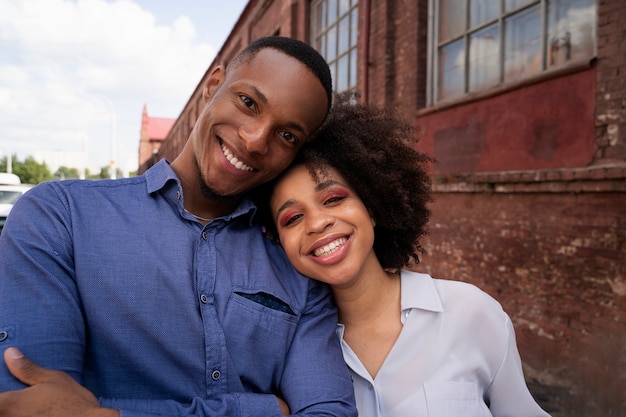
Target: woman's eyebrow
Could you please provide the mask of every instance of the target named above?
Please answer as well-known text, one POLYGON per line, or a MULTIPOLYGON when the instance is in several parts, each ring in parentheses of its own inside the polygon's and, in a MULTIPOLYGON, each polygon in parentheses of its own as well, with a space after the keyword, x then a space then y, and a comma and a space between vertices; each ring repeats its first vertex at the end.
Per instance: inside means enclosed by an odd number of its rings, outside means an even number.
POLYGON ((274 219, 277 224, 277 222, 276 221, 282 212, 288 208, 296 204, 296 201, 292 199, 288 200, 282 205, 277 209, 276 214, 274 219))

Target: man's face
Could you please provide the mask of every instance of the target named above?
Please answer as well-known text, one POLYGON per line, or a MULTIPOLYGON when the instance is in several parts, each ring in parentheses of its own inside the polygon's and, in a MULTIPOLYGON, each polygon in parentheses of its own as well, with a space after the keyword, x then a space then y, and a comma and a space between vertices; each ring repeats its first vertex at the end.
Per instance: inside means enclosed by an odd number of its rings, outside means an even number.
POLYGON ((323 121, 327 110, 327 94, 320 81, 307 67, 294 58, 274 49, 267 48, 258 52, 253 59, 241 63, 226 73, 214 71, 209 78, 205 92, 208 101, 199 117, 190 138, 193 142, 194 153, 204 184, 217 195, 228 196, 238 195, 274 178, 288 166, 304 143, 323 121))

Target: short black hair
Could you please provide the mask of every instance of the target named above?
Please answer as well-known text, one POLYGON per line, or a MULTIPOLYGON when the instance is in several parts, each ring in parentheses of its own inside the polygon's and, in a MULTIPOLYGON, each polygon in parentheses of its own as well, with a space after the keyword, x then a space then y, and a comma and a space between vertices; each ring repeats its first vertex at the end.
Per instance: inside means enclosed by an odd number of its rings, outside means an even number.
POLYGON ((249 62, 261 49, 272 48, 282 52, 296 59, 305 65, 320 81, 326 92, 328 105, 327 110, 327 115, 332 105, 332 98, 333 94, 332 83, 332 76, 328 64, 322 55, 310 45, 302 41, 293 38, 277 36, 260 37, 252 42, 235 57, 228 66, 232 68, 244 62, 249 62))
MULTIPOLYGON (((430 215, 428 204, 432 200, 431 181, 428 169, 433 160, 427 155, 416 150, 417 137, 416 130, 411 122, 398 116, 393 110, 358 103, 358 96, 346 94, 335 97, 335 103, 327 121, 319 131, 316 137, 303 146, 291 166, 306 165, 315 181, 322 180, 328 167, 332 167, 340 173, 359 196, 375 221, 374 251, 382 266, 389 269, 398 269, 419 263, 419 255, 425 252, 419 241, 427 232, 427 225, 430 215)), ((277 234, 269 206, 273 184, 280 179, 282 175, 271 183, 264 185, 265 192, 256 194, 259 211, 259 220, 266 228, 270 238, 276 238, 277 234)))

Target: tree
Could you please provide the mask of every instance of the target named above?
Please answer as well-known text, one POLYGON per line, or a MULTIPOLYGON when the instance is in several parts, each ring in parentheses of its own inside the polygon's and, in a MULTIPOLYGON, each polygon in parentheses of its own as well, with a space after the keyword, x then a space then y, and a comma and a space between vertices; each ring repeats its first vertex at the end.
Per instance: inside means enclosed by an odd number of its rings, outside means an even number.
POLYGON ((76 179, 80 178, 80 174, 78 170, 79 169, 62 166, 57 169, 57 170, 54 174, 54 178, 61 179, 61 180, 68 179, 76 179))
MULTIPOLYGON (((52 175, 46 164, 37 162, 32 156, 29 156, 22 162, 18 160, 16 155, 12 155, 12 172, 18 176, 22 183, 31 184, 35 184, 52 179, 52 175)), ((7 172, 7 159, 5 156, 0 162, 0 171, 7 172)))

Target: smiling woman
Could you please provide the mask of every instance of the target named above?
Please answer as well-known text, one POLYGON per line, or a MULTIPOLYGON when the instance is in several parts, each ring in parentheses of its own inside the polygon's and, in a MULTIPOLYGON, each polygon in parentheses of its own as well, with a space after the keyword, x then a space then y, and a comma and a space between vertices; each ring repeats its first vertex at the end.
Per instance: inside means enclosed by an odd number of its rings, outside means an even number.
POLYGON ((426 274, 415 272, 422 250, 420 239, 425 233, 429 216, 430 182, 426 168, 430 158, 414 149, 414 133, 409 124, 382 110, 355 103, 349 96, 335 104, 329 120, 315 140, 305 146, 289 169, 275 181, 264 205, 268 211, 265 220, 277 235, 291 263, 303 274, 330 285, 339 310, 337 333, 342 343, 344 359, 351 371, 359 415, 369 417, 390 415, 543 417, 548 416, 534 401, 525 384, 511 320, 497 301, 473 285, 433 278, 426 274))

